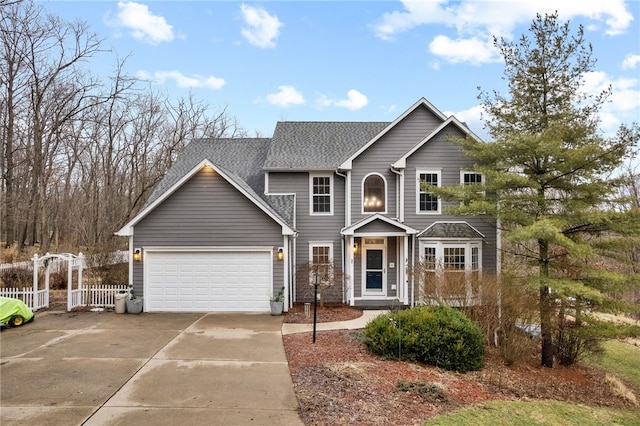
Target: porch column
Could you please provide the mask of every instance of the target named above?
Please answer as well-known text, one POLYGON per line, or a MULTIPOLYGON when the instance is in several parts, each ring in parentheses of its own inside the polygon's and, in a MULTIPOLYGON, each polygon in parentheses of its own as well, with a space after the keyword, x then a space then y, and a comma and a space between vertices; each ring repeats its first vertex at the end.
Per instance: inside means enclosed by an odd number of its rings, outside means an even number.
POLYGON ((355 306, 355 302, 354 297, 355 297, 354 282, 354 245, 355 239, 353 235, 349 235, 346 237, 347 247, 347 251, 346 249, 348 259, 347 264, 347 280, 349 287, 349 302, 350 306, 355 306))
POLYGON ((402 301, 404 305, 409 305, 409 275, 408 271, 409 265, 408 259, 409 249, 408 241, 410 237, 408 235, 403 237, 403 243, 401 252, 401 256, 403 263, 403 269, 401 273, 401 277, 403 284, 403 299, 402 301))

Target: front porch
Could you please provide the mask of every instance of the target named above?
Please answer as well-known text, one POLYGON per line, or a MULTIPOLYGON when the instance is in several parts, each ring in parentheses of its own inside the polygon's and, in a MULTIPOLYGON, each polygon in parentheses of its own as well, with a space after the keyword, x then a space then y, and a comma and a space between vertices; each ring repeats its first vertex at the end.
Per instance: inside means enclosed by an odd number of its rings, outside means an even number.
POLYGON ((409 260, 411 256, 412 238, 417 231, 397 221, 378 214, 374 214, 353 225, 342 230, 345 241, 346 253, 345 265, 346 277, 347 301, 351 306, 368 309, 376 308, 385 309, 399 308, 412 305, 413 301, 409 275, 409 260))

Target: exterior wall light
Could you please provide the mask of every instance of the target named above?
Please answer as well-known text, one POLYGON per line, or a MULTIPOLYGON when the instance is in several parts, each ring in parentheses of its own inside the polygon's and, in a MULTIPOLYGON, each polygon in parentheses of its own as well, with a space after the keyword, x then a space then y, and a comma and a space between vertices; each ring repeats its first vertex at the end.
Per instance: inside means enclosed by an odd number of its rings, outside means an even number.
POLYGON ((142 261, 142 249, 140 248, 135 248, 133 254, 133 259, 135 262, 139 262, 142 261))
POLYGON ((283 247, 279 247, 277 253, 277 259, 281 261, 284 259, 284 251, 283 247))
POLYGON ((356 254, 358 253, 358 244, 354 242, 353 247, 353 253, 356 254))

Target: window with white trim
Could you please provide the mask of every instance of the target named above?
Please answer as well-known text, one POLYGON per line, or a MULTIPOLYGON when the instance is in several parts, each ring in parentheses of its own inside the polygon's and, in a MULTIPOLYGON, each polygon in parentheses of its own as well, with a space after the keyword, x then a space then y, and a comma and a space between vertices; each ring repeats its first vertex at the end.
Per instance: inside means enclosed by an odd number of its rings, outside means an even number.
POLYGON ((475 172, 467 171, 461 171, 461 183, 463 186, 474 185, 482 185, 483 181, 483 175, 475 172))
POLYGON ((418 170, 417 175, 417 213, 435 214, 440 213, 441 201, 436 195, 427 191, 424 187, 424 185, 441 186, 441 171, 418 170))
POLYGON ((333 214, 333 175, 310 175, 310 213, 313 215, 329 215, 333 214))
MULTIPOLYGON (((476 172, 470 171, 461 170, 460 175, 460 181, 461 185, 466 187, 475 186, 482 188, 484 183, 484 178, 482 174, 476 172)), ((471 197, 473 197, 473 194, 468 194, 460 203, 467 206, 471 204, 471 197)), ((474 192, 482 197, 485 193, 483 189, 479 189, 474 192)))
POLYGON ((447 243, 432 241, 420 241, 421 264, 423 270, 421 282, 421 295, 424 301, 431 302, 446 302, 458 306, 467 305, 480 296, 481 258, 482 241, 464 241, 447 243))
POLYGON ((370 174, 363 180, 363 212, 368 213, 378 212, 382 213, 386 212, 386 183, 383 177, 378 174, 370 174))
MULTIPOLYGON (((333 242, 311 242, 309 245, 309 260, 311 267, 311 273, 319 272, 321 280, 323 275, 326 280, 326 275, 330 274, 331 270, 331 266, 333 259, 333 242)), ((313 285, 313 277, 310 275, 310 281, 313 285)))

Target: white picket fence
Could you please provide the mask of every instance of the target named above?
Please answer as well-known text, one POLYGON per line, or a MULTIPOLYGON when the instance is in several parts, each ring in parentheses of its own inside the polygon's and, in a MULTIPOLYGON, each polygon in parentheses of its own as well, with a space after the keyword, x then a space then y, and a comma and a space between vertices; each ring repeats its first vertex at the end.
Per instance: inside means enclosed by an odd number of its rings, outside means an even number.
MULTIPOLYGON (((100 284, 102 285, 92 285, 71 291, 72 305, 74 307, 84 306, 109 308, 115 306, 115 295, 121 291, 128 291, 128 285, 121 285, 117 286, 100 284)), ((26 287, 21 289, 15 288, 6 288, 0 289, 0 296, 15 298, 21 300, 35 311, 49 306, 49 294, 47 290, 39 290, 34 294, 33 288, 26 287)))
POLYGON ((33 287, 23 287, 22 289, 16 288, 0 288, 0 296, 18 299, 22 300, 25 304, 35 311, 49 306, 49 291, 46 289, 39 290, 34 293, 33 287))

